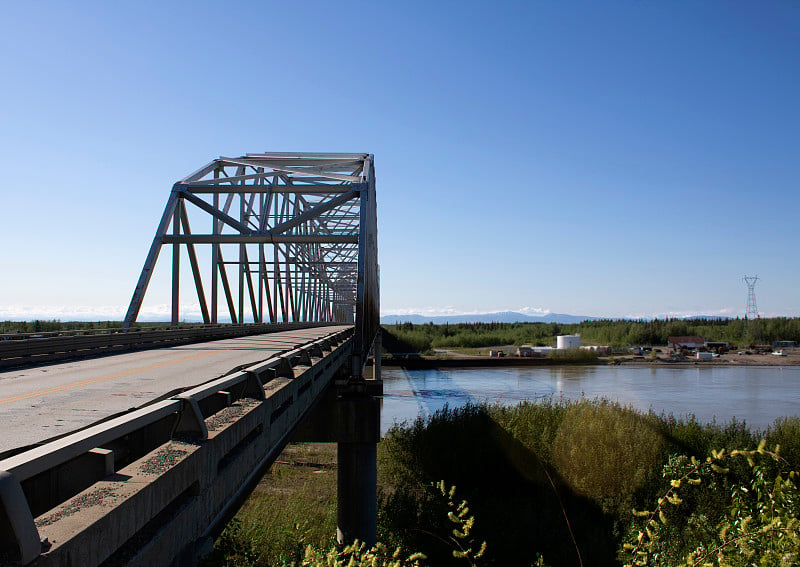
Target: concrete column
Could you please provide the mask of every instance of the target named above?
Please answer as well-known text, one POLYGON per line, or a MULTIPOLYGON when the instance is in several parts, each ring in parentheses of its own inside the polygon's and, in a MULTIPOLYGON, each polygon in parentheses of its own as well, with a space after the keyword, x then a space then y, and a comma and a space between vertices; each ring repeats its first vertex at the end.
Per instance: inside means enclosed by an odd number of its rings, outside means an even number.
POLYGON ((347 544, 357 539, 371 545, 376 542, 377 475, 376 449, 380 434, 380 409, 379 400, 366 392, 362 383, 360 388, 355 385, 346 388, 337 401, 338 457, 338 514, 337 541, 341 544, 347 544))
POLYGON ((339 544, 347 544, 357 539, 366 543, 370 546, 376 542, 376 525, 377 503, 376 487, 377 479, 376 456, 376 443, 345 443, 339 442, 338 447, 338 497, 337 540, 339 544))

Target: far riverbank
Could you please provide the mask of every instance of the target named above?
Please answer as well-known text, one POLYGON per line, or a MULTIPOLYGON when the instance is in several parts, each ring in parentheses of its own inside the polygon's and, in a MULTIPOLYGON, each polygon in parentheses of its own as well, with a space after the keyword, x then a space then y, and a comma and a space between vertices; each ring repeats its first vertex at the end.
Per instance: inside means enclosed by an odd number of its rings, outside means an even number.
POLYGON ((459 357, 433 356, 413 356, 404 358, 390 357, 383 357, 381 361, 382 366, 389 367, 399 367, 409 369, 462 368, 499 367, 542 367, 560 365, 569 365, 573 366, 577 364, 590 365, 607 364, 607 362, 592 361, 579 363, 573 362, 564 362, 546 358, 516 357, 463 356, 459 357))
POLYGON ((510 356, 498 357, 465 354, 454 351, 446 351, 435 355, 398 357, 394 356, 383 356, 381 362, 383 366, 414 369, 454 368, 507 367, 538 367, 572 365, 631 365, 649 367, 691 367, 720 366, 725 367, 748 366, 800 366, 800 349, 788 349, 783 356, 768 354, 738 354, 734 352, 721 355, 710 360, 699 360, 688 357, 676 358, 663 353, 656 353, 655 357, 628 355, 604 357, 581 361, 554 359, 546 357, 539 358, 510 356))

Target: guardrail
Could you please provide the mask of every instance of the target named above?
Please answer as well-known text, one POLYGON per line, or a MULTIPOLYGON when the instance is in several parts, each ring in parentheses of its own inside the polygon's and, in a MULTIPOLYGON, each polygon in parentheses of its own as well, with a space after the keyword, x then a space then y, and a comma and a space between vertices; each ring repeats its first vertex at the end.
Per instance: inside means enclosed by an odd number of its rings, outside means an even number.
MULTIPOLYGON (((128 543, 172 503, 213 483, 213 476, 265 431, 273 452, 287 437, 301 415, 330 380, 337 369, 348 364, 353 338, 353 329, 349 328, 185 391, 178 395, 0 461, 0 560, 9 559, 25 565, 35 560, 50 543, 40 541, 39 526, 50 524, 40 517, 61 506, 71 510, 65 503, 104 478, 127 471, 145 456, 172 440, 189 440, 195 452, 210 451, 215 457, 197 457, 213 469, 213 474, 193 467, 184 471, 180 494, 164 500, 163 506, 146 504, 147 513, 137 512, 135 521, 107 520, 115 525, 113 537, 120 546, 128 543), (236 401, 253 400, 253 414, 261 418, 237 434, 238 438, 211 443, 208 424, 236 401)), ((226 503, 220 503, 219 487, 215 484, 208 497, 224 510, 214 510, 204 503, 204 511, 211 509, 216 522, 224 516, 226 503)), ((109 556, 108 544, 104 541, 105 551, 98 551, 97 564, 109 556)), ((262 469, 267 456, 254 457, 262 469)), ((227 491, 242 491, 239 481, 227 491)), ((256 470, 251 466, 246 472, 251 478, 256 470)), ((53 559, 54 565, 64 561, 63 551, 61 559, 53 559)), ((69 513, 54 512, 56 519, 69 513)), ((215 431, 213 442, 221 439, 215 431)))
POLYGON ((17 334, 6 334, 2 337, 9 340, 0 340, 0 369, 30 364, 44 363, 79 357, 125 351, 164 347, 203 341, 331 325, 331 323, 308 323, 304 322, 214 326, 200 326, 185 328, 108 329, 89 334, 75 334, 71 331, 55 333, 46 333, 27 335, 23 338, 16 338, 17 334))

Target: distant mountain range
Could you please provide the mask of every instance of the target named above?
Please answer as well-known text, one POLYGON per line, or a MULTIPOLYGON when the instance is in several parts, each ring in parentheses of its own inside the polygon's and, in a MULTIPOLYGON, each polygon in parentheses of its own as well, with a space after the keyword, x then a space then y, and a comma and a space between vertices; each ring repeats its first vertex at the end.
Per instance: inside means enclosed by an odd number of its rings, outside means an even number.
POLYGON ((503 323, 530 322, 556 323, 563 324, 579 323, 588 320, 597 320, 602 318, 596 317, 551 313, 539 317, 511 311, 498 312, 475 314, 458 315, 426 316, 417 314, 399 315, 385 315, 380 317, 381 324, 392 324, 409 322, 415 324, 426 324, 431 322, 435 324, 482 323, 488 323, 492 322, 503 323))

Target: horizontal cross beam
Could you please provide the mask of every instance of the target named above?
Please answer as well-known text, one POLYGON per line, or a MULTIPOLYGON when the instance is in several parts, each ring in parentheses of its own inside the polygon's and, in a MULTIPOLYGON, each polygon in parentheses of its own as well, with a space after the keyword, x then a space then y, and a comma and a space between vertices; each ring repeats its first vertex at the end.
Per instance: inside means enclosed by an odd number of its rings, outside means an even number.
POLYGON ((186 191, 198 194, 208 194, 217 193, 221 194, 264 193, 310 194, 329 194, 346 193, 353 188, 348 185, 327 185, 323 184, 295 185, 271 185, 267 184, 259 185, 226 185, 221 184, 189 184, 182 186, 186 191))
POLYGON ((163 235, 160 241, 164 244, 172 244, 176 243, 183 244, 189 243, 200 244, 260 244, 307 243, 330 244, 358 244, 358 235, 333 234, 327 235, 294 235, 290 234, 268 235, 248 235, 226 234, 215 235, 211 234, 193 234, 191 235, 163 235))

